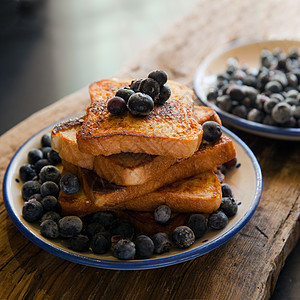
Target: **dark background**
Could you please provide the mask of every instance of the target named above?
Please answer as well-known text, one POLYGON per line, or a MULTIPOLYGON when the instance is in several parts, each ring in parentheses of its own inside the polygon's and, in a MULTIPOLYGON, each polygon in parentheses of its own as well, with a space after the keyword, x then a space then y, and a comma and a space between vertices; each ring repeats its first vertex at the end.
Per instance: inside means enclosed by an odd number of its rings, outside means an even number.
MULTIPOLYGON (((152 39, 166 31, 172 22, 179 18, 200 0, 189 0, 190 6, 186 6, 186 0, 147 1, 130 0, 126 1, 92 0, 87 1, 55 0, 51 1, 43 0, 0 0, 0 135, 21 121, 42 108, 96 80, 112 76, 124 63, 150 44, 152 39)), ((287 295, 295 295, 299 289, 300 247, 299 243, 287 260, 285 267, 281 273, 272 299, 294 299, 287 295)))

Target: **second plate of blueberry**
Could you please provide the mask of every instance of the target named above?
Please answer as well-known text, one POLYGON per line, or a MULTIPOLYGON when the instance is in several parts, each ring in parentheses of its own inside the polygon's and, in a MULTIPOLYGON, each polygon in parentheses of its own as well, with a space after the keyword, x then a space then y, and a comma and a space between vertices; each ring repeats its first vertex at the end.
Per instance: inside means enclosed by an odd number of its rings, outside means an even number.
POLYGON ((199 67, 194 78, 194 90, 201 103, 215 109, 221 117, 223 123, 254 134, 275 139, 300 141, 300 41, 282 40, 266 40, 262 41, 236 40, 217 50, 207 57, 199 67))

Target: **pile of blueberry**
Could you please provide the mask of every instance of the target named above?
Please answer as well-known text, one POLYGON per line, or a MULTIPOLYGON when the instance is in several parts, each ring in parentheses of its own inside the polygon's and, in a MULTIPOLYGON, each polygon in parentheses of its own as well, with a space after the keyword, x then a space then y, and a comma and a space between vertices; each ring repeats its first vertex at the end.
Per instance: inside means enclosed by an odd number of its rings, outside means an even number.
MULTIPOLYGON (((22 196, 24 200, 22 211, 23 218, 30 223, 39 223, 41 234, 45 237, 51 239, 61 238, 68 242, 70 249, 79 252, 91 251, 96 254, 103 254, 109 251, 117 258, 122 260, 150 258, 154 253, 161 254, 170 251, 171 247, 182 249, 190 247, 195 241, 204 235, 207 230, 220 230, 226 226, 229 218, 235 215, 238 207, 231 190, 227 184, 222 184, 222 202, 219 210, 209 215, 199 214, 191 214, 185 226, 176 227, 171 236, 159 231, 151 237, 143 234, 136 234, 133 226, 128 220, 116 218, 112 212, 97 212, 81 218, 74 216, 62 216, 58 197, 60 190, 67 194, 72 194, 78 192, 80 188, 80 181, 73 173, 67 173, 62 176, 58 165, 61 161, 57 152, 51 149, 50 134, 44 134, 41 140, 41 148, 30 150, 28 154, 28 163, 21 166, 19 170, 19 174, 22 181, 22 196)), ((154 220, 160 224, 168 224, 172 214, 171 209, 165 205, 161 205, 154 212, 154 220)), ((218 139, 219 131, 218 125, 207 122, 211 130, 207 134, 207 140, 213 140, 218 139)), ((235 166, 236 158, 220 167, 219 173, 224 173, 235 166)))
POLYGON ((128 110, 132 115, 139 116, 145 116, 150 114, 153 109, 155 104, 162 105, 168 100, 171 94, 171 90, 166 83, 168 79, 167 73, 161 70, 156 70, 149 73, 148 78, 132 81, 128 88, 122 88, 117 91, 114 97, 110 98, 107 103, 107 108, 110 113, 115 115, 119 115, 123 113, 128 110))
POLYGON ((283 127, 296 128, 300 128, 300 48, 291 48, 287 54, 276 48, 272 52, 266 49, 261 51, 260 58, 260 65, 259 69, 253 69, 249 68, 245 65, 240 66, 236 58, 228 58, 226 71, 218 75, 216 86, 209 89, 207 96, 207 100, 213 103, 224 111, 245 119, 267 125, 283 127))

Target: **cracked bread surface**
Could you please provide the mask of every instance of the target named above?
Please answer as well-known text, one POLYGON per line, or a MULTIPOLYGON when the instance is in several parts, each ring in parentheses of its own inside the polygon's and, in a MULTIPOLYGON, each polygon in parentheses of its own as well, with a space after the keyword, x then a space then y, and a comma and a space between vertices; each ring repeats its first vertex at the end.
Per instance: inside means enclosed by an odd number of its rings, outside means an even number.
POLYGON ((94 83, 90 87, 91 103, 86 112, 87 116, 80 129, 77 133, 77 139, 79 150, 83 152, 95 155, 109 155, 123 152, 144 153, 155 155, 170 156, 178 158, 187 157, 191 156, 198 148, 202 139, 202 127, 196 120, 194 116, 193 91, 175 82, 171 81, 167 81, 172 91, 171 98, 163 105, 155 105, 154 109, 148 116, 142 117, 137 117, 132 115, 128 111, 121 115, 116 116, 109 113, 107 109, 107 102, 109 98, 113 96, 116 90, 121 87, 128 86, 132 80, 115 80, 104 80, 94 83))

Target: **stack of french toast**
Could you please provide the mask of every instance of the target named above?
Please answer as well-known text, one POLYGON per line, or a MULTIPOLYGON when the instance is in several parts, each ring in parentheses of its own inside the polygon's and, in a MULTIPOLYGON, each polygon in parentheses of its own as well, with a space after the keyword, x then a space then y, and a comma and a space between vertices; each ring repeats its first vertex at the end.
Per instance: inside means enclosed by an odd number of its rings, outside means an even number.
POLYGON ((77 175, 81 182, 81 189, 76 194, 66 194, 60 191, 59 200, 64 215, 73 215, 84 216, 97 211, 113 211, 121 215, 135 214, 135 218, 143 216, 143 212, 152 212, 159 206, 164 204, 169 206, 174 213, 210 213, 218 209, 221 203, 222 195, 220 181, 215 173, 218 166, 235 158, 236 153, 231 139, 223 135, 215 142, 208 142, 203 139, 202 124, 207 121, 221 122, 215 111, 207 107, 194 106, 193 91, 182 85, 169 79, 168 84, 171 90, 171 97, 162 105, 155 105, 152 112, 148 116, 139 117, 132 115, 129 111, 119 115, 112 115, 107 108, 107 101, 114 96, 117 90, 124 87, 128 89, 131 79, 107 79, 91 84, 89 90, 91 101, 84 115, 77 117, 56 125, 52 131, 52 146, 59 154, 62 160, 63 168, 63 173, 71 172, 77 175))

